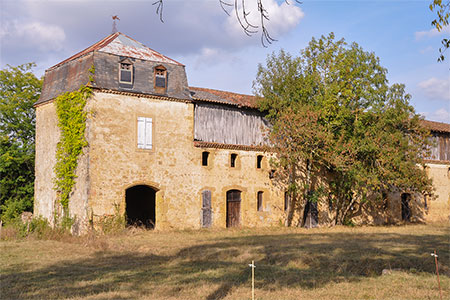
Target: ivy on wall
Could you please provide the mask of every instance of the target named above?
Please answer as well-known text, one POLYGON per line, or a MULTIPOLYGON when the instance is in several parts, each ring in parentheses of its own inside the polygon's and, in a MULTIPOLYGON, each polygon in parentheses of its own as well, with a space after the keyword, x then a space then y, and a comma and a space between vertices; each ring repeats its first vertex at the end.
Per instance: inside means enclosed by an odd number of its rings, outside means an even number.
MULTIPOLYGON (((92 95, 92 90, 88 85, 80 87, 77 91, 67 92, 57 97, 55 101, 56 107, 56 112, 58 119, 58 125, 61 134, 60 139, 57 145, 56 156, 54 188, 58 193, 59 201, 63 209, 63 214, 68 217, 69 197, 75 183, 76 177, 76 170, 78 163, 79 156, 83 153, 83 148, 88 145, 85 134, 87 114, 85 107, 87 100, 92 95)), ((94 68, 91 67, 90 71, 89 82, 93 81, 94 68)))

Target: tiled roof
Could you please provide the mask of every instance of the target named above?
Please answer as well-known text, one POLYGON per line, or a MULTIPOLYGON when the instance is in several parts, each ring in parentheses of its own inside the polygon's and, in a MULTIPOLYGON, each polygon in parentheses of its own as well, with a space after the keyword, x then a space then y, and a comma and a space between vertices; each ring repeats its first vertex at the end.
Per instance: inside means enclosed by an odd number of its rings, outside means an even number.
POLYGON ((74 55, 50 68, 53 69, 65 63, 73 60, 91 52, 96 51, 108 53, 123 56, 152 61, 170 63, 178 65, 182 65, 182 64, 165 56, 122 33, 117 32, 106 37, 100 41, 74 55))
POLYGON ((423 126, 432 131, 450 133, 450 124, 441 122, 438 122, 426 120, 423 120, 421 121, 423 126))
POLYGON ((257 97, 255 96, 235 93, 224 91, 205 88, 193 87, 189 87, 193 99, 201 101, 221 103, 235 105, 240 107, 257 108, 257 97))
POLYGON ((255 151, 263 152, 267 150, 267 147, 261 146, 250 146, 246 145, 226 144, 213 142, 195 141, 194 140, 194 145, 195 147, 204 148, 210 148, 223 149, 234 150, 255 151))

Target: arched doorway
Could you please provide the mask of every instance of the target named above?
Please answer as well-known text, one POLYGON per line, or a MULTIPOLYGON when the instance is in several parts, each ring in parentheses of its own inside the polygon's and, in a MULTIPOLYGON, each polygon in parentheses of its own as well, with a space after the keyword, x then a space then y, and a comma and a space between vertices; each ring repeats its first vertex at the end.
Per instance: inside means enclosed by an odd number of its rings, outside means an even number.
POLYGON ((226 222, 226 226, 229 227, 238 227, 240 224, 240 217, 241 191, 237 190, 229 190, 226 194, 227 205, 227 209, 226 216, 227 214, 226 222))
POLYGON ((146 185, 137 185, 127 189, 125 198, 126 204, 126 215, 127 225, 136 226, 144 226, 147 228, 154 228, 156 223, 155 212, 155 205, 156 191, 152 188, 146 185))

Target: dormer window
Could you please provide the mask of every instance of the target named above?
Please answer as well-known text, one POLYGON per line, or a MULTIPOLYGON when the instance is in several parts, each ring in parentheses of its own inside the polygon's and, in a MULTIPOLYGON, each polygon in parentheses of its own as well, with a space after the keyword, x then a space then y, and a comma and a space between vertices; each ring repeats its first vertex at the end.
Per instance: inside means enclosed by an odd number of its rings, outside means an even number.
POLYGON ((124 59, 126 60, 121 61, 119 65, 119 82, 121 83, 132 84, 133 82, 133 66, 130 60, 128 59, 124 59))
POLYGON ((158 66, 156 67, 155 68, 154 80, 155 84, 155 92, 159 94, 164 94, 166 93, 167 83, 167 69, 163 66, 158 66))

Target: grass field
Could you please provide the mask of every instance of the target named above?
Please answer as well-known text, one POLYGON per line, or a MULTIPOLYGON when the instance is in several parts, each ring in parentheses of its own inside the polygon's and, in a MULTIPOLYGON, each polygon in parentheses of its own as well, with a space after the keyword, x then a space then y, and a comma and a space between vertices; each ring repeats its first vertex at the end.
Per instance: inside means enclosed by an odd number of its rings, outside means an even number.
POLYGON ((159 232, 131 229, 115 235, 105 236, 65 237, 58 240, 42 240, 30 238, 0 242, 1 299, 247 299, 251 299, 251 270, 247 265, 255 259, 255 299, 439 299, 434 260, 429 254, 436 249, 439 255, 440 276, 444 299, 450 299, 450 243, 449 227, 441 225, 409 225, 393 227, 343 227, 312 229, 285 228, 159 232), (393 270, 383 275, 382 269, 393 270))

